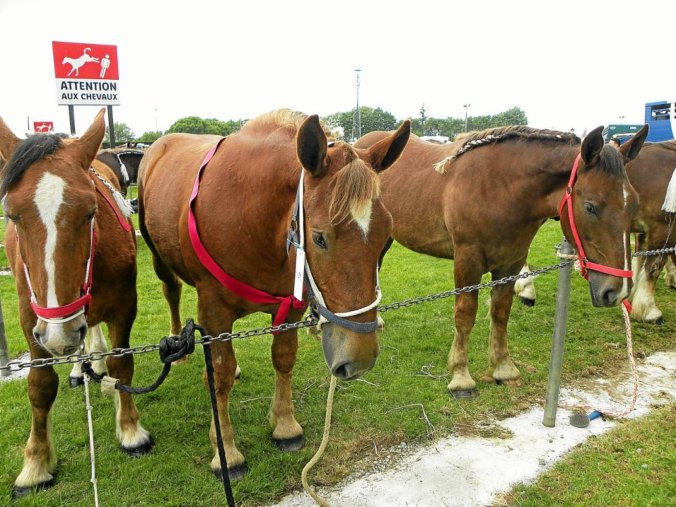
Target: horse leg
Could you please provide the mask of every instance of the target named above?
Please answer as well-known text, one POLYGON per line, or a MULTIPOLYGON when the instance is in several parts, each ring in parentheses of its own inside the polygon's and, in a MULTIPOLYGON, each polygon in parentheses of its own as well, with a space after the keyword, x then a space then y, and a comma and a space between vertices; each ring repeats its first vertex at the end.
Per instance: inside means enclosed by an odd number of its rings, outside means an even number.
MULTIPOLYGON (((151 450, 153 443, 150 433, 140 424, 138 411, 131 394, 116 390, 114 396, 116 411, 116 434, 123 450, 133 458, 147 453, 151 450)), ((129 348, 129 338, 136 311, 136 295, 130 302, 126 312, 119 318, 108 323, 109 334, 113 348, 129 348)), ((107 366, 111 377, 120 380, 121 384, 131 385, 134 371, 134 362, 133 355, 126 355, 119 357, 107 356, 107 366)))
POLYGON ((273 341, 271 349, 272 355, 272 361, 276 374, 275 388, 274 395, 269 414, 269 421, 272 428, 272 439, 280 450, 287 452, 300 450, 304 444, 303 429, 294 417, 294 409, 292 399, 291 386, 292 372, 296 359, 298 342, 296 329, 278 333, 273 336, 273 341))
MULTIPOLYGON (((107 345, 99 324, 89 328, 85 340, 85 353, 100 352, 107 352, 107 345)), ((82 363, 79 362, 74 364, 69 376, 69 383, 71 387, 77 387, 84 384, 82 368, 82 363)), ((92 362, 92 368, 95 373, 101 375, 106 373, 105 359, 99 359, 92 362)))
POLYGON ((660 255, 642 261, 640 270, 635 273, 635 280, 634 285, 630 299, 632 306, 631 316, 635 319, 639 321, 657 324, 662 324, 664 320, 662 312, 657 306, 655 300, 655 290, 656 282, 663 268, 666 261, 666 256, 660 255))
MULTIPOLYGON (((49 414, 58 390, 58 376, 51 365, 40 368, 31 368, 28 375, 28 396, 31 404, 32 414, 32 422, 31 431, 24 452, 24 459, 23 468, 14 483, 13 492, 14 496, 22 496, 28 493, 33 489, 45 489, 53 486, 54 480, 53 473, 56 467, 56 456, 51 438, 49 419, 49 414)), ((50 356, 35 345, 31 345, 31 359, 48 357, 50 356)))
MULTIPOLYGON (((243 454, 237 449, 234 439, 234 432, 229 415, 229 395, 234 383, 235 378, 236 362, 231 341, 215 341, 208 345, 204 345, 211 347, 211 352, 214 380, 214 386, 217 402, 217 408, 221 435, 228 468, 227 472, 231 481, 239 480, 249 471, 243 454)), ((231 332, 235 317, 233 313, 220 306, 219 311, 215 312, 213 304, 204 304, 204 299, 200 298, 198 305, 199 320, 206 332, 213 336, 217 335, 223 332, 231 332)), ((210 465, 212 470, 216 476, 220 480, 222 476, 222 466, 218 453, 216 430, 214 419, 212 415, 209 435, 214 455, 210 465)), ((203 378, 208 391, 209 389, 206 371, 203 378)))
MULTIPOLYGON (((507 385, 513 387, 521 386, 520 373, 509 356, 507 336, 507 326, 513 300, 513 287, 511 283, 494 287, 491 293, 491 304, 490 315, 491 321, 489 339, 489 353, 490 365, 489 369, 482 379, 488 381, 507 385)), ((492 273, 492 279, 496 280, 512 274, 518 269, 518 264, 512 271, 496 271, 492 273)))
MULTIPOLYGON (((514 285, 514 292, 520 299, 523 304, 530 307, 534 306, 536 301, 536 294, 533 276, 527 276, 529 277, 518 279, 514 285)), ((527 263, 525 263, 521 269, 520 274, 521 274, 531 271, 527 263)))
MULTIPOLYGON (((452 379, 446 388, 456 397, 472 397, 476 395, 476 384, 469 372, 467 362, 469 336, 475 322, 478 305, 478 291, 473 292, 457 294, 454 309, 455 333, 448 358, 448 368, 452 375, 452 379)), ((471 254, 459 256, 456 250, 456 258, 454 262, 454 269, 455 287, 459 288, 480 283, 482 269, 474 260, 471 254)))

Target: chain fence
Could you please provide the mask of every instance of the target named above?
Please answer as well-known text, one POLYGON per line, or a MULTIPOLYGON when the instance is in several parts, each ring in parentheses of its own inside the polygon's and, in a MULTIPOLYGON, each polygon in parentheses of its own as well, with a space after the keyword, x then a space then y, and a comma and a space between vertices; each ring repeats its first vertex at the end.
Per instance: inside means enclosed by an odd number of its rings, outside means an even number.
MULTIPOLYGON (((537 276, 561 269, 576 262, 568 259, 557 264, 483 283, 476 284, 432 294, 408 299, 383 305, 376 307, 379 313, 405 308, 424 303, 437 301, 461 294, 482 290, 508 284, 518 280, 537 276)), ((103 352, 77 353, 60 357, 40 358, 29 360, 13 360, 0 367, 0 372, 7 371, 11 374, 26 368, 32 368, 97 361, 109 356, 118 357, 160 351, 160 343, 124 348, 116 348, 103 352)), ((296 329, 315 327, 318 323, 318 319, 310 315, 303 320, 292 323, 284 323, 277 326, 262 327, 233 333, 225 332, 216 336, 204 335, 200 338, 195 340, 195 344, 203 345, 212 342, 226 342, 238 339, 243 339, 296 329)), ((672 247, 633 253, 633 257, 643 257, 660 255, 676 252, 676 247, 672 247)))

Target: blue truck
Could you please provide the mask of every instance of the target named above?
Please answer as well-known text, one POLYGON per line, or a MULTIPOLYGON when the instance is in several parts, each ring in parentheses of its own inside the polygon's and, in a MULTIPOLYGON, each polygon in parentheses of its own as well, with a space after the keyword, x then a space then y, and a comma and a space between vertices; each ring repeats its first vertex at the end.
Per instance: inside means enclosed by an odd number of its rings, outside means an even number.
MULTIPOLYGON (((676 139, 676 102, 660 101, 646 103, 644 107, 644 116, 645 124, 649 124, 649 132, 646 141, 651 142, 658 142, 676 139)), ((611 138, 618 138, 622 143, 636 133, 643 127, 643 124, 611 124, 606 127, 603 132, 604 139, 607 143, 611 138)))

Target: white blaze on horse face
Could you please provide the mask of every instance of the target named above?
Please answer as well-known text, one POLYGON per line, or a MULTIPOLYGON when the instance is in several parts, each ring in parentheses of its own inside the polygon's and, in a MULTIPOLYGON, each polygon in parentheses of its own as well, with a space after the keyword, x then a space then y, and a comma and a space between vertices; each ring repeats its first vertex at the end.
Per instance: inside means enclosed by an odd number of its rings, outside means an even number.
POLYGON ((368 235, 370 225, 372 210, 372 201, 368 201, 359 207, 353 206, 351 210, 352 220, 358 225, 365 237, 368 235))
POLYGON ((59 306, 56 295, 55 276, 56 271, 54 258, 57 242, 57 232, 56 220, 60 208, 63 202, 65 183, 63 179, 47 171, 42 177, 37 185, 34 197, 34 202, 39 212, 40 217, 46 229, 46 239, 44 249, 44 259, 48 282, 47 293, 47 307, 53 307, 59 306))

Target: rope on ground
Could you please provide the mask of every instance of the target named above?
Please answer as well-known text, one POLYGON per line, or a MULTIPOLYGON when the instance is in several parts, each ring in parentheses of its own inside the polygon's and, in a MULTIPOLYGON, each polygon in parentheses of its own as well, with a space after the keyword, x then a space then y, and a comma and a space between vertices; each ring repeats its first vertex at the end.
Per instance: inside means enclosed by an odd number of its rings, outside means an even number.
POLYGON ((84 380, 85 402, 87 415, 89 436, 91 471, 91 482, 93 486, 95 507, 99 507, 98 491, 97 487, 96 470, 95 458, 94 437, 92 414, 92 406, 90 401, 89 384, 89 379, 88 375, 84 375, 84 380))
POLYGON ((336 385, 336 377, 332 375, 331 378, 327 400, 326 415, 325 417, 324 430, 321 443, 315 454, 305 466, 302 471, 301 477, 304 490, 314 499, 316 503, 322 507, 329 507, 328 502, 316 494, 316 493, 309 483, 307 477, 309 470, 319 461, 327 446, 330 433, 333 401, 336 385))

